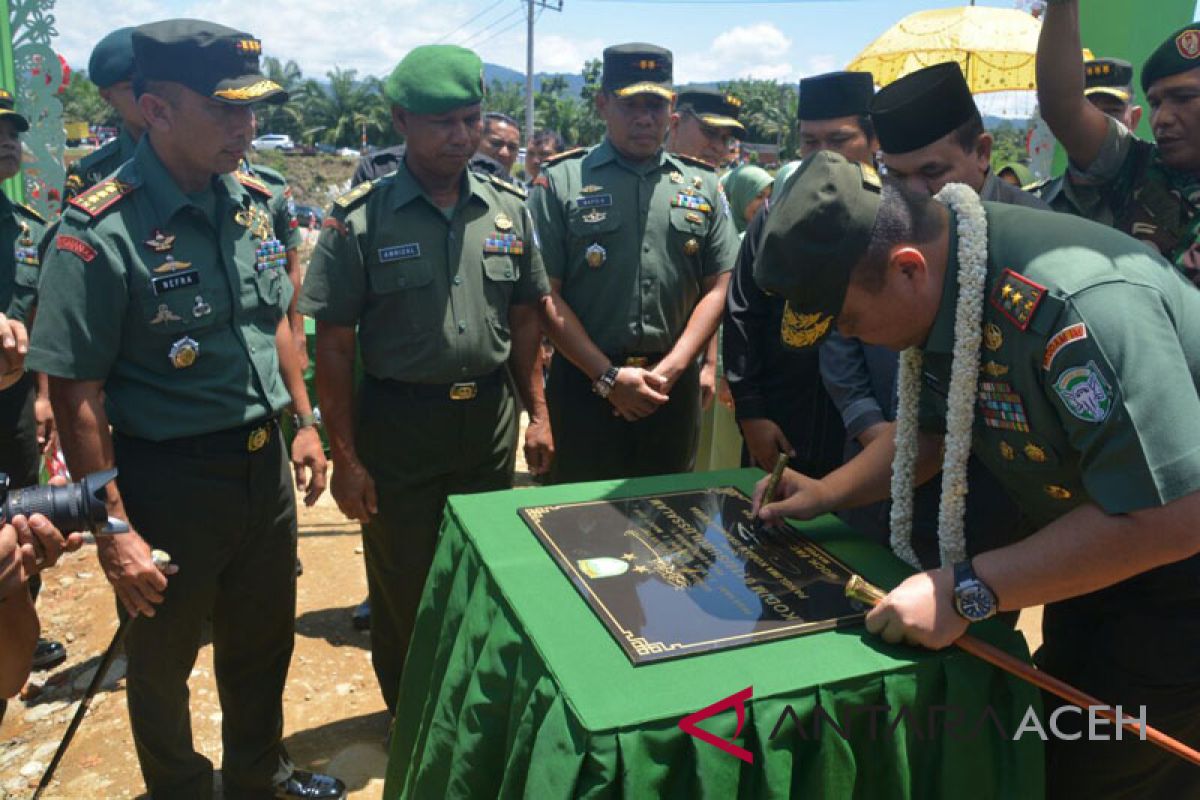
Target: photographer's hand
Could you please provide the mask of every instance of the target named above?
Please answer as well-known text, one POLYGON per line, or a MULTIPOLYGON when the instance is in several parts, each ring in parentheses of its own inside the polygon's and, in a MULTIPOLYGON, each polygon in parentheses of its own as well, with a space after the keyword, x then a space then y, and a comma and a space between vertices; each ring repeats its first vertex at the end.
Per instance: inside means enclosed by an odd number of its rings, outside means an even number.
POLYGON ((0 526, 0 602, 5 601, 16 592, 24 589, 27 579, 24 568, 20 544, 17 539, 17 532, 11 525, 0 526))
POLYGON ((39 633, 39 622, 26 586, 27 576, 24 572, 16 529, 10 525, 2 525, 0 529, 0 698, 9 698, 17 693, 29 675, 32 657, 39 633))

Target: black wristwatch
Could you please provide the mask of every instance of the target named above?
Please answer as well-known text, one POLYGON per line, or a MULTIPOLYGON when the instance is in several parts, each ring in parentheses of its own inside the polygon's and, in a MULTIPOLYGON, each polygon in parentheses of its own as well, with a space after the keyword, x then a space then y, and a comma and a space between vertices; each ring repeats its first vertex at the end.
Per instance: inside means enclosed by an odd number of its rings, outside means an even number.
POLYGON ((619 368, 611 364, 592 385, 592 391, 601 398, 607 399, 615 384, 619 370, 619 368))
POLYGON ((969 560, 954 564, 954 606, 957 613, 969 622, 979 622, 994 616, 998 609, 998 601, 995 593, 976 574, 969 560))

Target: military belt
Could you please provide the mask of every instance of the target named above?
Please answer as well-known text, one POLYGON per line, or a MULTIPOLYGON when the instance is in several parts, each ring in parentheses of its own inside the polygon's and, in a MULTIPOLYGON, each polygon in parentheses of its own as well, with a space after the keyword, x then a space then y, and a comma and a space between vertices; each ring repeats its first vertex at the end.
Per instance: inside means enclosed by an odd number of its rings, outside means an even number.
POLYGON ((658 363, 667 354, 663 353, 623 353, 609 356, 611 363, 619 367, 649 368, 651 366, 658 363))
POLYGON ((209 433, 157 441, 130 436, 115 430, 114 435, 128 441, 180 453, 195 455, 236 455, 257 453, 263 451, 273 440, 279 429, 278 417, 273 416, 225 430, 209 433))
POLYGON ((396 394, 418 399, 461 401, 473 400, 483 391, 500 385, 504 382, 505 370, 501 368, 483 376, 476 377, 466 381, 450 383, 417 383, 367 377, 381 387, 396 394))

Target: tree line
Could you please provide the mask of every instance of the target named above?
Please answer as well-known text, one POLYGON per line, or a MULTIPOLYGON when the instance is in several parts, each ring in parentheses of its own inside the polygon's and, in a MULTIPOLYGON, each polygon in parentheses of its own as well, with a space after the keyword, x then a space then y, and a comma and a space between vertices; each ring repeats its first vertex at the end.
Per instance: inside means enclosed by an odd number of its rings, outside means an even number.
MULTIPOLYGON (((370 75, 360 78, 356 70, 336 67, 325 74, 325 82, 304 75, 296 61, 265 57, 262 64, 264 73, 290 93, 290 102, 280 105, 263 105, 256 108, 259 133, 287 134, 300 143, 359 148, 364 138, 369 146, 386 146, 399 141, 391 126, 389 106, 382 92, 382 79, 370 75)), ((581 71, 584 83, 579 97, 569 92, 564 76, 544 77, 534 98, 535 128, 555 130, 572 146, 587 146, 600 142, 605 126, 594 110, 594 98, 600 92, 601 60, 587 60, 581 71)), ((796 153, 796 86, 771 80, 738 80, 720 84, 720 88, 743 99, 742 121, 747 125, 750 141, 778 144, 785 158, 796 153)), ((62 97, 65 121, 114 126, 120 124, 116 113, 101 99, 97 87, 87 79, 85 70, 75 71, 62 97)), ((493 80, 487 91, 485 110, 505 113, 524 124, 525 91, 522 83, 493 80)))

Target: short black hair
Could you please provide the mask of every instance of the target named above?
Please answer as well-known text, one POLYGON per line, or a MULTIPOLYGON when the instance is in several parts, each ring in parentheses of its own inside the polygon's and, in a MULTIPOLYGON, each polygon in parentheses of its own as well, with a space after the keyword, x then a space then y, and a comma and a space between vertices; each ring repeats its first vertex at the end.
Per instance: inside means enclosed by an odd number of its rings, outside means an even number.
POLYGON ((937 212, 936 201, 926 193, 907 188, 903 183, 885 176, 880 206, 876 217, 867 251, 852 271, 851 281, 870 292, 878 291, 884 285, 889 254, 895 246, 903 244, 925 244, 937 237, 944 228, 943 219, 937 212))
POLYGON ((520 127, 516 120, 510 116, 501 112, 496 112, 486 112, 483 116, 483 130, 486 134, 496 122, 502 122, 510 125, 520 131, 520 127))
POLYGON ((565 140, 561 134, 555 130, 543 129, 535 131, 531 138, 531 143, 536 145, 545 141, 550 141, 556 152, 561 152, 565 150, 566 146, 565 140))
POLYGON ((957 142, 964 151, 968 153, 974 152, 979 138, 985 131, 983 120, 977 108, 973 116, 954 130, 953 134, 957 142))

